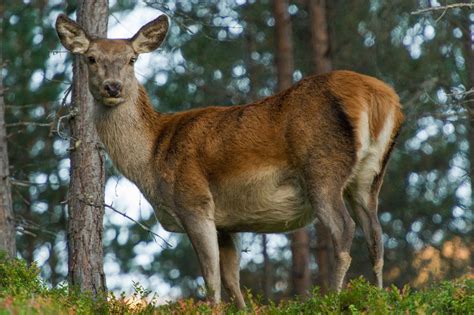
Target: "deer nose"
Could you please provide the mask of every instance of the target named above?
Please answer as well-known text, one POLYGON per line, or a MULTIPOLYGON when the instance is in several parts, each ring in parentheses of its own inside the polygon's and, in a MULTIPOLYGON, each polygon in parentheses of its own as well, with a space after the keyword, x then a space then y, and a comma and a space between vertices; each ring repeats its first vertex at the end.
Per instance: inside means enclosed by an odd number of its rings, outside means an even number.
POLYGON ((122 89, 122 84, 118 81, 107 81, 109 82, 105 82, 103 86, 104 89, 110 97, 118 97, 122 89))

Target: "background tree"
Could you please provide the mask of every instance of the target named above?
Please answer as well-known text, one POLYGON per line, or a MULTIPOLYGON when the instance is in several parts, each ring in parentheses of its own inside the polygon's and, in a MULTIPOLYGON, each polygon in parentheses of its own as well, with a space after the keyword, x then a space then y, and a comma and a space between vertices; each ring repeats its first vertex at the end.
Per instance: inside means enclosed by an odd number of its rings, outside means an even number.
MULTIPOLYGON (((4 94, 3 83, 3 71, 2 57, 0 52, 0 250, 5 251, 9 257, 13 258, 16 257, 15 226, 12 207, 9 172, 9 166, 6 129, 4 116, 5 114, 5 106, 3 94, 4 94)), ((3 21, 3 13, 1 18, 3 21)))
MULTIPOLYGON (((103 229, 105 173, 104 154, 93 121, 94 100, 89 91, 87 70, 87 66, 83 58, 76 56, 74 62, 71 111, 75 111, 71 121, 70 157, 71 161, 71 181, 68 196, 68 208, 69 216, 68 220, 69 276, 70 285, 76 286, 85 291, 90 291, 96 294, 106 289, 105 278, 103 267, 103 229)), ((90 36, 107 37, 108 5, 108 0, 100 1, 79 1, 77 9, 77 21, 90 36)))
MULTIPOLYGON (((332 71, 332 66, 329 34, 327 21, 326 4, 326 0, 308 0, 308 7, 310 19, 312 57, 313 73, 317 75, 332 71)), ((317 283, 323 292, 326 292, 329 288, 331 277, 333 273, 333 267, 335 263, 334 250, 331 237, 328 229, 318 221, 315 225, 316 237, 317 241, 315 251, 318 266, 317 283)))
MULTIPOLYGON (((275 21, 276 63, 278 81, 277 79, 278 91, 282 91, 290 87, 293 82, 293 73, 294 69, 293 52, 292 31, 290 17, 288 10, 288 0, 274 0, 273 7, 275 21)), ((310 258, 309 251, 309 234, 305 227, 292 233, 291 240, 292 262, 292 268, 291 273, 293 289, 294 293, 301 296, 308 295, 311 285, 311 273, 309 267, 310 258)))

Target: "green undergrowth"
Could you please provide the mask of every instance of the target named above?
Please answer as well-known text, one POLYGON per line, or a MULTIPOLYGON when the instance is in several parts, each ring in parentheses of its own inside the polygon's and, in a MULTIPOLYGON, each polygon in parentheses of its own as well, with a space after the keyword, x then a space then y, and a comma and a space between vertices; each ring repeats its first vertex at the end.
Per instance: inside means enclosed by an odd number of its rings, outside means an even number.
POLYGON ((88 294, 80 293, 76 290, 70 290, 65 286, 50 288, 39 278, 39 270, 35 265, 27 266, 25 262, 20 260, 6 260, 0 256, 0 314, 235 314, 391 314, 474 314, 474 279, 465 278, 437 283, 424 290, 414 290, 407 286, 402 289, 391 287, 381 290, 376 288, 361 278, 352 280, 340 294, 333 293, 321 296, 316 287, 309 299, 284 301, 278 304, 264 305, 247 293, 247 310, 238 312, 233 304, 213 304, 190 299, 182 300, 164 305, 156 305, 157 298, 139 285, 135 283, 135 292, 131 297, 117 296, 110 293, 95 298, 88 294))

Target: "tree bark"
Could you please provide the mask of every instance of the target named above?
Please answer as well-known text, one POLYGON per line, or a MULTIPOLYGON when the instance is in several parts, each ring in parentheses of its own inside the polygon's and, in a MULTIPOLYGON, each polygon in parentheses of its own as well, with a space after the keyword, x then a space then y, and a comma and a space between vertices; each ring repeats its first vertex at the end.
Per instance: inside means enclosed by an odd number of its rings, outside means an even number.
POLYGON ((292 84, 293 80, 294 62, 291 23, 290 16, 288 12, 288 0, 275 0, 273 3, 273 7, 275 22, 275 31, 276 51, 277 81, 279 91, 289 88, 292 84))
POLYGON ((308 0, 308 4, 310 16, 310 23, 312 47, 313 51, 312 57, 314 70, 314 74, 321 74, 332 71, 332 63, 330 53, 330 43, 327 20, 326 1, 324 0, 308 0))
POLYGON ((266 303, 267 303, 272 300, 273 295, 272 292, 273 282, 272 269, 273 269, 268 255, 267 248, 267 236, 266 234, 262 234, 262 244, 263 266, 263 284, 262 282, 263 289, 264 299, 266 303))
MULTIPOLYGON (((326 0, 308 0, 308 7, 310 15, 310 22, 312 49, 312 55, 314 74, 323 74, 332 70, 332 63, 330 53, 330 41, 328 29, 326 4, 326 0)), ((329 288, 330 280, 333 273, 332 267, 334 266, 334 250, 330 233, 318 220, 315 225, 317 241, 317 245, 315 251, 315 255, 319 270, 317 281, 317 285, 320 287, 322 292, 327 292, 329 288)))
POLYGON ((0 55, 0 251, 5 251, 10 258, 16 257, 15 225, 14 221, 9 175, 9 166, 7 140, 7 135, 5 121, 5 110, 3 80, 2 69, 3 71, 3 60, 0 55))
MULTIPOLYGON (((474 22, 470 21, 466 14, 465 22, 464 33, 463 39, 464 38, 465 53, 464 54, 466 62, 467 76, 467 90, 474 89, 474 30, 470 30, 474 27, 474 22)), ((474 94, 472 91, 466 98, 466 108, 468 113, 469 127, 468 135, 469 147, 469 161, 470 167, 469 172, 471 188, 471 200, 474 195, 474 94)))
MULTIPOLYGON (((83 291, 88 291, 97 294, 105 289, 105 277, 103 269, 103 236, 104 194, 105 172, 103 151, 93 121, 93 111, 94 101, 88 89, 88 81, 87 66, 81 58, 76 56, 74 60, 73 76, 72 105, 79 114, 71 120, 71 178, 68 198, 69 224, 68 228, 69 270, 69 283, 83 291)), ((106 37, 108 16, 108 0, 90 1, 83 0, 78 2, 77 21, 90 35, 102 37, 106 37)))
MULTIPOLYGON (((288 0, 274 0, 273 7, 275 22, 276 60, 278 84, 278 90, 280 91, 290 87, 293 81, 294 62, 293 53, 293 46, 290 16, 288 10, 288 0)), ((308 295, 311 287, 311 273, 309 267, 310 258, 309 247, 309 234, 305 227, 294 232, 291 237, 292 265, 292 269, 291 273, 293 294, 304 296, 308 295)))

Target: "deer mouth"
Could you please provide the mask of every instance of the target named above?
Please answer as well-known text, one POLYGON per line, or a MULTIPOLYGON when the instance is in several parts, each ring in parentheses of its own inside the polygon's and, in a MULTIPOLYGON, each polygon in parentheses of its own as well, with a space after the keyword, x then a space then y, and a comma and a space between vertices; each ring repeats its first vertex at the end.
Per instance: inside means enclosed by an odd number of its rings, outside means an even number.
POLYGON ((125 101, 124 100, 124 99, 120 97, 104 97, 102 100, 103 104, 107 106, 115 106, 125 101))

